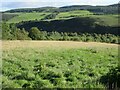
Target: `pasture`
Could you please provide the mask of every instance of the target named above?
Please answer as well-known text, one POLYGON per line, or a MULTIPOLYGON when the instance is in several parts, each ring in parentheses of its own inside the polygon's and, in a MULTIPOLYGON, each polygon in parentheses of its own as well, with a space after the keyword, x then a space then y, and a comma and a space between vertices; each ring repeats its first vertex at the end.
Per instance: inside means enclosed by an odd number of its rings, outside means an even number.
POLYGON ((118 45, 116 44, 97 43, 93 42, 89 42, 89 43, 85 42, 81 42, 63 41, 3 41, 2 44, 3 49, 2 58, 2 62, 3 66, 2 73, 3 74, 2 81, 3 88, 32 88, 105 88, 104 84, 103 84, 99 81, 101 77, 102 76, 106 74, 109 70, 109 69, 117 66, 118 62, 118 45))

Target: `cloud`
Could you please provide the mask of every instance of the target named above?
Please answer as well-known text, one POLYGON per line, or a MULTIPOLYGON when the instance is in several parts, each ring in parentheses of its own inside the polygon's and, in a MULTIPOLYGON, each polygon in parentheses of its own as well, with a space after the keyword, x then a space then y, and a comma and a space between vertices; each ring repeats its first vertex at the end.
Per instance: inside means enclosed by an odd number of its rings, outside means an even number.
POLYGON ((56 0, 0 0, 3 2, 33 2, 31 3, 38 2, 54 2, 56 0))
POLYGON ((120 1, 118 0, 60 0, 60 2, 70 2, 74 4, 78 4, 87 5, 108 5, 112 4, 117 3, 120 1))
MULTIPOLYGON (((2 6, 0 7, 4 10, 1 11, 12 9, 21 8, 31 8, 40 7, 51 6, 55 6, 55 3, 53 2, 34 2, 31 0, 33 2, 2 2, 2 6)), ((36 0, 36 1, 37 1, 38 0, 36 0)))

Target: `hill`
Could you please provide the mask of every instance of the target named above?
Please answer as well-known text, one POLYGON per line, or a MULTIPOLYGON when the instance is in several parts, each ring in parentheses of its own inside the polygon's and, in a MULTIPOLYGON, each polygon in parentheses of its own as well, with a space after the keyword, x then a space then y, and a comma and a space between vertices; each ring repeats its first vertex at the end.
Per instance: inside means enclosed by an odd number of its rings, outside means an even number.
POLYGON ((21 13, 25 12, 24 13, 37 12, 50 12, 55 9, 57 8, 55 7, 43 7, 39 8, 24 8, 14 9, 6 11, 5 12, 9 13, 13 13, 20 12, 18 13, 23 12, 21 13))
POLYGON ((100 24, 98 25, 109 26, 118 26, 118 23, 119 15, 115 14, 116 15, 107 14, 109 15, 96 15, 93 13, 89 11, 85 10, 76 10, 72 11, 69 11, 56 13, 44 12, 39 12, 23 13, 4 13, 3 12, 2 17, 3 15, 2 20, 8 23, 17 23, 25 21, 35 21, 33 20, 42 21, 47 21, 58 20, 62 20, 76 18, 88 17, 92 19, 95 19, 96 21, 96 23, 100 24))
POLYGON ((117 10, 115 14, 115 12, 118 8, 118 4, 114 4, 114 5, 103 6, 99 6, 81 5, 76 5, 61 7, 58 8, 54 7, 49 7, 35 8, 31 8, 10 10, 3 13, 3 22, 6 22, 6 24, 3 24, 3 33, 4 39, 16 39, 24 39, 43 40, 79 40, 86 41, 90 40, 92 41, 109 42, 118 43, 118 40, 116 39, 118 36, 118 30, 120 27, 118 23, 119 15, 117 10), (78 38, 84 36, 83 34, 85 34, 85 35, 84 39, 78 38), (110 41, 108 38, 107 40, 105 39, 109 37, 111 37, 110 41), (96 41, 96 37, 98 35, 99 37, 96 41), (101 35, 105 36, 103 39, 101 35), (35 34, 35 38, 33 34, 33 33, 35 34), (88 36, 90 36, 89 40, 88 37, 88 36), (33 29, 31 28, 36 27, 33 29), (33 30, 33 31, 32 33, 31 30, 33 30), (10 25, 5 25, 8 24, 10 25), (34 29, 36 30, 35 32, 34 29), (90 33, 88 34, 85 33, 90 33), (113 34, 115 35, 110 35, 113 34))
POLYGON ((98 24, 99 23, 100 25, 109 26, 118 26, 119 13, 118 8, 119 8, 119 4, 112 4, 114 5, 102 6, 98 6, 82 5, 75 5, 60 7, 59 8, 55 7, 49 7, 33 8, 28 8, 14 9, 6 11, 2 13, 2 20, 8 23, 18 23, 24 21, 34 21, 32 20, 44 21, 59 20, 75 18, 84 17, 94 18, 98 24))
POLYGON ((75 10, 86 10, 99 14, 115 14, 119 13, 118 10, 119 4, 112 4, 114 5, 102 6, 97 6, 83 5, 78 5, 66 6, 57 8, 55 7, 48 7, 34 8, 28 8, 16 9, 5 11, 8 12, 12 13, 21 12, 25 12, 23 13, 32 12, 63 12, 75 10))

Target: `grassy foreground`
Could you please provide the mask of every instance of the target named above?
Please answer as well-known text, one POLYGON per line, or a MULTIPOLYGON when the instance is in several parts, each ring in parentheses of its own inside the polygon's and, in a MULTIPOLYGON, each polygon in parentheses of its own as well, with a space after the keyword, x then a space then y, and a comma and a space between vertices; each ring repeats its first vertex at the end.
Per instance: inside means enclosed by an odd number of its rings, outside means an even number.
POLYGON ((45 88, 43 87, 54 88, 58 87, 65 88, 104 88, 105 86, 99 81, 101 77, 102 76, 103 76, 108 72, 110 68, 115 67, 117 66, 118 60, 118 45, 112 44, 100 43, 96 43, 88 42, 90 43, 78 42, 73 42, 69 41, 65 42, 61 41, 3 41, 2 43, 3 51, 3 55, 2 61, 3 65, 2 74, 3 74, 2 81, 3 88, 9 87, 10 88, 21 88, 25 87, 30 88, 45 88))

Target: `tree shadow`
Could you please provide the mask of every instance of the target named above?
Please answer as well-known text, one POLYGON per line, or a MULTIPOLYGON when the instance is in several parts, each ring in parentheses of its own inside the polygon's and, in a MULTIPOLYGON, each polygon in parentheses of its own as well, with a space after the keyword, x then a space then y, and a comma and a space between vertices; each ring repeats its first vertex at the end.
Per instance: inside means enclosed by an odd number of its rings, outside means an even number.
POLYGON ((108 73, 100 78, 100 82, 106 86, 106 88, 110 90, 111 89, 119 90, 120 88, 120 66, 118 66, 118 67, 110 69, 108 73))
POLYGON ((15 25, 20 29, 25 28, 25 30, 29 31, 32 27, 36 27, 41 30, 50 32, 54 31, 61 32, 71 32, 86 33, 92 33, 103 34, 108 33, 118 35, 118 30, 120 27, 105 26, 97 24, 96 25, 96 20, 92 18, 87 17, 83 17, 79 18, 73 18, 65 20, 60 20, 44 21, 27 21, 21 22, 15 25))

